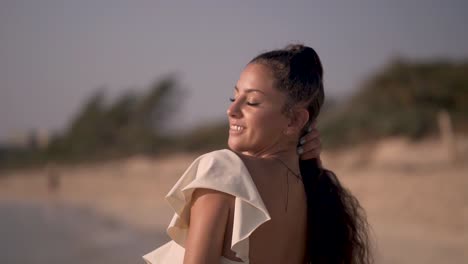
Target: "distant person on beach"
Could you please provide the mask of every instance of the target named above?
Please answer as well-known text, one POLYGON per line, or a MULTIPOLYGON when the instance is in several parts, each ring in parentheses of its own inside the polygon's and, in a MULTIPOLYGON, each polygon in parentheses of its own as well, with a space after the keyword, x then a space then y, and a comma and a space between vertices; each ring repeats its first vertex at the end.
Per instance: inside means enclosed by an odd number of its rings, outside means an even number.
POLYGON ((317 263, 370 263, 367 223, 363 211, 358 202, 340 183, 334 173, 321 167, 319 155, 320 147, 318 134, 314 126, 324 100, 323 71, 320 59, 312 48, 301 45, 290 45, 284 49, 274 50, 258 55, 247 64, 234 88, 234 94, 227 112, 230 125, 228 144, 229 148, 208 153, 199 157, 193 162, 166 196, 175 213, 167 231, 172 240, 142 257, 150 264, 169 263, 200 264, 213 263, 233 264, 238 263, 292 264, 317 263))
POLYGON ((48 193, 50 194, 54 194, 58 192, 60 188, 60 175, 57 169, 54 164, 49 164, 46 169, 47 177, 47 185, 48 193))

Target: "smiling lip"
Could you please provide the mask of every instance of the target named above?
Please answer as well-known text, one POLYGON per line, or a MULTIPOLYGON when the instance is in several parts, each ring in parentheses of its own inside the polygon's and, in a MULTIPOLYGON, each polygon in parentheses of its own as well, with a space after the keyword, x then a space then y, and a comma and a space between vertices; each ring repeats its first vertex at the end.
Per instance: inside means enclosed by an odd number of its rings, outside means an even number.
POLYGON ((240 125, 235 124, 231 124, 230 127, 229 132, 232 133, 236 134, 241 133, 245 130, 245 127, 240 125))

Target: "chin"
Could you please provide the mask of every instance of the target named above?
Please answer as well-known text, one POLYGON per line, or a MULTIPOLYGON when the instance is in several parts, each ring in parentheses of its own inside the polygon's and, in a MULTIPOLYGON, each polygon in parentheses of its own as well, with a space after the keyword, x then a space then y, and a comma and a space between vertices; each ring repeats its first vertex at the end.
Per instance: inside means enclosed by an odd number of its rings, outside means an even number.
POLYGON ((237 152, 241 152, 248 151, 249 149, 249 148, 240 142, 236 142, 235 140, 230 140, 229 138, 228 143, 228 147, 232 150, 237 152))

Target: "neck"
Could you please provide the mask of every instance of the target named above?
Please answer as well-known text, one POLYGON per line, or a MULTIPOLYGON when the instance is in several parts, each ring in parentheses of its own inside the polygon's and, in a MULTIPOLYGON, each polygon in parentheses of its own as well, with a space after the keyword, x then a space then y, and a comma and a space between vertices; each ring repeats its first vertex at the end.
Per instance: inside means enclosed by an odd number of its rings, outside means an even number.
POLYGON ((298 165, 299 155, 297 154, 296 147, 289 147, 285 148, 271 149, 267 151, 253 152, 246 151, 241 153, 244 155, 258 158, 267 159, 275 159, 273 158, 279 159, 288 164, 292 166, 294 166, 298 165))

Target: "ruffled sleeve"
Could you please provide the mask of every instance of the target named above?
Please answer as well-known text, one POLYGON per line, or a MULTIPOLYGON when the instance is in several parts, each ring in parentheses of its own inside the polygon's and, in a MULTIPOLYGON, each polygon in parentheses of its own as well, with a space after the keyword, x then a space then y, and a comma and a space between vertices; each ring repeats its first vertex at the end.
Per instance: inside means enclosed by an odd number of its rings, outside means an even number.
MULTIPOLYGON (((271 218, 246 167, 238 155, 230 150, 225 149, 208 153, 197 158, 184 173, 167 195, 166 198, 175 213, 167 230, 168 235, 181 247, 184 247, 188 231, 190 208, 193 191, 198 188, 207 188, 223 192, 235 196, 234 222, 232 235, 231 248, 244 263, 248 263, 249 251, 249 237, 255 229, 271 218)), ((158 250, 164 247, 164 246, 147 255, 158 255, 158 250)), ((158 261, 153 262, 146 258, 144 259, 150 263, 163 263, 158 261)), ((165 252, 170 251, 166 247, 165 252)))

